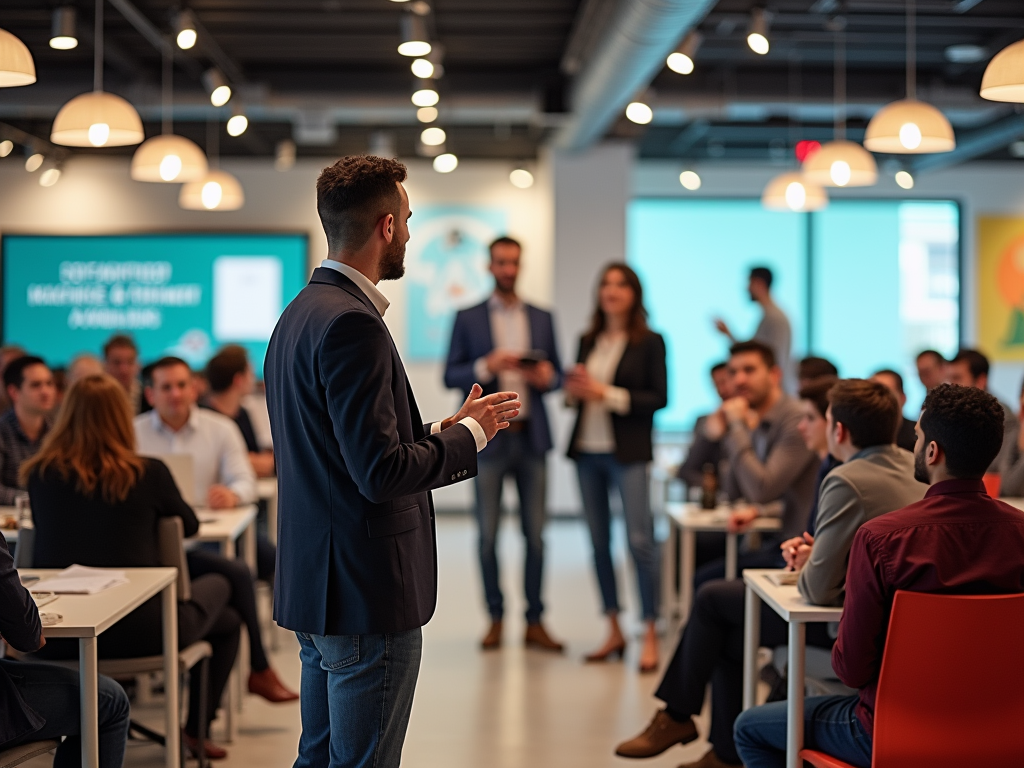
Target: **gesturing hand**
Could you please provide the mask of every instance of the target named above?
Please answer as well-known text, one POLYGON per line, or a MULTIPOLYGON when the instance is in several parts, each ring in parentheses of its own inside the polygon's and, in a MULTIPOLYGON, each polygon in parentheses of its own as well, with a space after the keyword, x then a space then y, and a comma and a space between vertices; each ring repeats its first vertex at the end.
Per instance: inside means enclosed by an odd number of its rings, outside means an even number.
POLYGON ((508 421, 518 415, 521 404, 518 400, 518 394, 514 392, 500 392, 482 397, 482 389, 479 384, 474 384, 467 399, 457 414, 441 423, 443 430, 467 417, 475 419, 484 431, 487 440, 491 441, 498 431, 508 427, 508 421))

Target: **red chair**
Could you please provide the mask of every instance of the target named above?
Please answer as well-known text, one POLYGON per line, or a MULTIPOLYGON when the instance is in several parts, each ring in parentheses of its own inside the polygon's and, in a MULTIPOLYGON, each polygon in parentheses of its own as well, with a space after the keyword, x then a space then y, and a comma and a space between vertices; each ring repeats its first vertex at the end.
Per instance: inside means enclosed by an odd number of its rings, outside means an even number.
POLYGON ((986 492, 991 498, 996 499, 1000 498, 1001 482, 1001 477, 1000 473, 994 472, 989 472, 982 477, 986 492))
MULTIPOLYGON (((894 601, 878 685, 874 723, 872 768, 952 768, 1024 766, 1024 595, 953 596, 897 591, 894 601)), ((801 750, 800 757, 817 768, 851 768, 847 763, 813 750, 801 750)))

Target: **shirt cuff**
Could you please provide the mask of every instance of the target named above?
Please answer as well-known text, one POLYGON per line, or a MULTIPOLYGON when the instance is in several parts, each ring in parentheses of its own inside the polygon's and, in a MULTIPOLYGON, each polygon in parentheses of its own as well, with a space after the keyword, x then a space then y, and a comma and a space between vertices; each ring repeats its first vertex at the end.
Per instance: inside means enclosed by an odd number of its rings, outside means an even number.
POLYGON ((485 432, 478 422, 473 417, 466 417, 458 422, 467 427, 473 435, 476 443, 477 452, 482 451, 487 445, 487 440, 485 432))
POLYGON ((440 433, 442 431, 441 426, 441 422, 439 421, 431 424, 430 434, 432 435, 440 433))
POLYGON ((480 384, 484 384, 489 383, 494 380, 495 376, 492 372, 488 370, 485 356, 474 361, 473 369, 474 375, 480 384))
POLYGON ((630 394, 628 390, 624 388, 615 386, 608 386, 605 392, 604 402, 609 410, 619 415, 626 415, 630 412, 631 401, 630 394))

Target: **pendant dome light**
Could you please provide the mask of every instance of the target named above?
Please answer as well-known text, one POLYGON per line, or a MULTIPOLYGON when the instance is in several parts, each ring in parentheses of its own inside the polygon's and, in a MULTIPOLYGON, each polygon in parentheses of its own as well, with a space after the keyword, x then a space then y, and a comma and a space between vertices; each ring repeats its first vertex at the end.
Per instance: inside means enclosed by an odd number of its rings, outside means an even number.
POLYGON ((820 210, 829 204, 826 189, 797 172, 788 172, 775 177, 767 185, 762 196, 762 205, 769 210, 800 212, 820 210))
POLYGON ((12 87, 29 85, 36 82, 36 74, 33 58, 27 46, 17 37, 8 31, 0 29, 0 87, 12 87))
POLYGON ((55 118, 51 132, 51 141, 56 144, 87 147, 124 146, 137 144, 143 141, 145 136, 141 119, 132 105, 123 98, 103 91, 103 0, 97 0, 96 5, 94 69, 94 91, 73 98, 62 107, 55 118))
POLYGON ((204 177, 208 170, 207 159, 200 147, 187 138, 173 134, 172 111, 173 62, 170 44, 165 42, 163 54, 162 135, 148 139, 137 149, 132 159, 130 174, 135 181, 163 183, 178 183, 195 181, 204 177))
POLYGON ((836 33, 834 72, 835 84, 836 116, 834 140, 824 145, 805 160, 803 166, 804 175, 809 180, 825 186, 841 187, 870 186, 877 182, 877 165, 872 155, 857 143, 845 139, 846 125, 845 104, 846 100, 845 55, 845 36, 841 30, 836 33))
POLYGON ((867 128, 864 141, 865 148, 874 152, 901 154, 911 154, 945 152, 953 150, 956 146, 954 132, 949 122, 937 108, 916 99, 916 48, 915 9, 914 0, 906 0, 907 34, 907 98, 885 106, 874 115, 867 128))
POLYGON ((1024 103, 1024 39, 1008 46, 998 53, 989 63, 984 73, 979 95, 988 100, 1003 102, 1024 103))
MULTIPOLYGON (((231 211, 241 209, 244 204, 244 191, 238 179, 225 171, 215 168, 210 170, 199 179, 183 184, 179 193, 179 207, 188 210, 211 211, 231 211)), ((219 123, 214 123, 211 119, 207 126, 207 140, 212 163, 216 165, 219 153, 219 123)))

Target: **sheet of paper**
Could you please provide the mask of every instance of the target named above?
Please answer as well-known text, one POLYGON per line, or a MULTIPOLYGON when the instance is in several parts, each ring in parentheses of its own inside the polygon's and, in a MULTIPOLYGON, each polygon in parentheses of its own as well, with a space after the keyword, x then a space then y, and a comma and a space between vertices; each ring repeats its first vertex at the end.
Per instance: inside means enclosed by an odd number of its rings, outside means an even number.
POLYGON ((77 565, 73 565, 57 574, 34 584, 32 588, 32 592, 51 592, 59 594, 95 594, 109 588, 129 583, 124 570, 93 568, 77 565))

